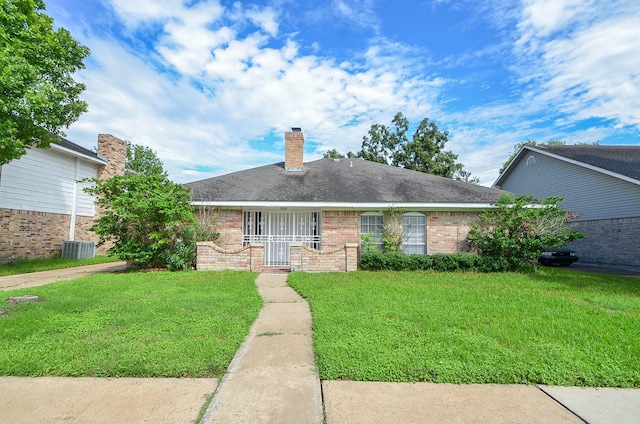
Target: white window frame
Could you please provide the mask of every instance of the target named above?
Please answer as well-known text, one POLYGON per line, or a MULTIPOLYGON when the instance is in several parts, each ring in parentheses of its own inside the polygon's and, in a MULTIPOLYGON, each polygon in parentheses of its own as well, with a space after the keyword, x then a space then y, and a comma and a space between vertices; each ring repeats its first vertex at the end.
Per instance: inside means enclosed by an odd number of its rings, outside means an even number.
MULTIPOLYGON (((384 246, 383 244, 384 222, 384 217, 383 213, 367 212, 360 215, 360 235, 372 234, 372 243, 376 248, 378 250, 382 251, 384 246)), ((361 243, 362 245, 362 238, 361 243)))
POLYGON ((426 215, 419 213, 405 213, 402 217, 402 240, 403 252, 408 255, 419 254, 426 254, 426 215))

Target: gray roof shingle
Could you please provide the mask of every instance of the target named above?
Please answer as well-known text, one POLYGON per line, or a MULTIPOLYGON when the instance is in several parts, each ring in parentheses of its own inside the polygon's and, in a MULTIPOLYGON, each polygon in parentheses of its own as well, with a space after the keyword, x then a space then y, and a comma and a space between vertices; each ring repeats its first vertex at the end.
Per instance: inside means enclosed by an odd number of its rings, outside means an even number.
POLYGON ((283 162, 254 168, 199 181, 183 184, 192 189, 192 201, 197 202, 243 201, 248 202, 282 202, 365 203, 375 202, 392 203, 437 203, 468 204, 472 203, 487 204, 495 202, 501 190, 499 190, 378 163, 357 159, 342 159, 338 161, 327 158, 305 163, 302 171, 285 171, 283 162))
POLYGON ((619 145, 615 146, 595 145, 538 145, 532 147, 569 159, 593 166, 628 177, 638 180, 640 180, 640 146, 625 146, 619 145))

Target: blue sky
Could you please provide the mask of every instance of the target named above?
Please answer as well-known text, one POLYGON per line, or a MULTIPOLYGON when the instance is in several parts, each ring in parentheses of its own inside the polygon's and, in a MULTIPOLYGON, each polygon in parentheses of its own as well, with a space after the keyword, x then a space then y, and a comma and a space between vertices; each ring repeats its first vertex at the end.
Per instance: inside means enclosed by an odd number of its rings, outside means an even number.
POLYGON ((302 127, 305 137, 305 161, 319 159, 326 150, 356 151, 373 123, 388 124, 399 110, 416 126, 425 116, 450 133, 447 147, 483 185, 491 185, 516 143, 527 140, 640 145, 640 3, 636 0, 324 0, 223 1, 219 0, 46 0, 47 13, 93 53, 75 79, 85 83, 89 111, 66 131, 68 139, 89 148, 95 146, 98 133, 107 133, 155 149, 173 181, 187 182, 284 160, 283 133, 293 127, 302 127))

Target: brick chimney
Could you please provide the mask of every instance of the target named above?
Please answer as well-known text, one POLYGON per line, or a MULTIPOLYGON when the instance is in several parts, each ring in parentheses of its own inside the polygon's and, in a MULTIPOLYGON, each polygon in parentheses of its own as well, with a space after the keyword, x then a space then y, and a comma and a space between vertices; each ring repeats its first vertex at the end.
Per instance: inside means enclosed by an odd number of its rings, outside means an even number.
POLYGON ((285 132, 285 170, 290 171, 301 171, 303 167, 303 157, 304 137, 301 128, 292 128, 292 132, 285 132))
POLYGON ((98 179, 107 179, 116 175, 124 175, 125 171, 126 151, 126 142, 110 134, 98 134, 98 154, 107 159, 108 163, 98 171, 98 179))

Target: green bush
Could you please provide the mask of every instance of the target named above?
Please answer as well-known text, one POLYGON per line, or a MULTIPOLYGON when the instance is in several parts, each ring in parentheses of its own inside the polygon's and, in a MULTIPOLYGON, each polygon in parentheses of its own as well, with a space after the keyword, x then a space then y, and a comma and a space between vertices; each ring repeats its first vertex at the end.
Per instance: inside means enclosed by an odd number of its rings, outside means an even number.
POLYGON ((536 268, 538 257, 545 247, 561 247, 567 243, 585 237, 582 233, 573 230, 567 222, 576 216, 558 206, 562 198, 558 197, 550 197, 541 201, 531 196, 521 196, 513 197, 503 192, 494 206, 498 209, 485 212, 481 215, 482 223, 473 225, 469 233, 469 243, 485 257, 502 258, 491 263, 500 267, 507 263, 508 269, 515 271, 536 268))
POLYGON ((506 271, 509 267, 509 263, 506 259, 499 257, 484 257, 474 253, 437 254, 431 255, 408 255, 401 252, 393 252, 385 253, 375 250, 370 250, 362 253, 360 263, 360 269, 374 271, 427 271, 452 272, 463 271, 498 272, 506 271))
POLYGON ((148 268, 166 267, 177 269, 183 269, 187 267, 193 244, 195 220, 192 207, 189 203, 189 190, 182 185, 169 181, 165 174, 130 174, 122 176, 115 176, 106 180, 94 180, 95 186, 84 190, 96 196, 96 204, 103 209, 101 215, 90 229, 99 236, 99 244, 111 241, 113 245, 107 253, 129 262, 130 266, 148 268))
POLYGON ((166 266, 169 271, 176 271, 191 270, 195 268, 196 264, 196 255, 195 232, 194 227, 185 227, 183 230, 182 236, 171 246, 164 251, 164 257, 166 261, 166 266))

